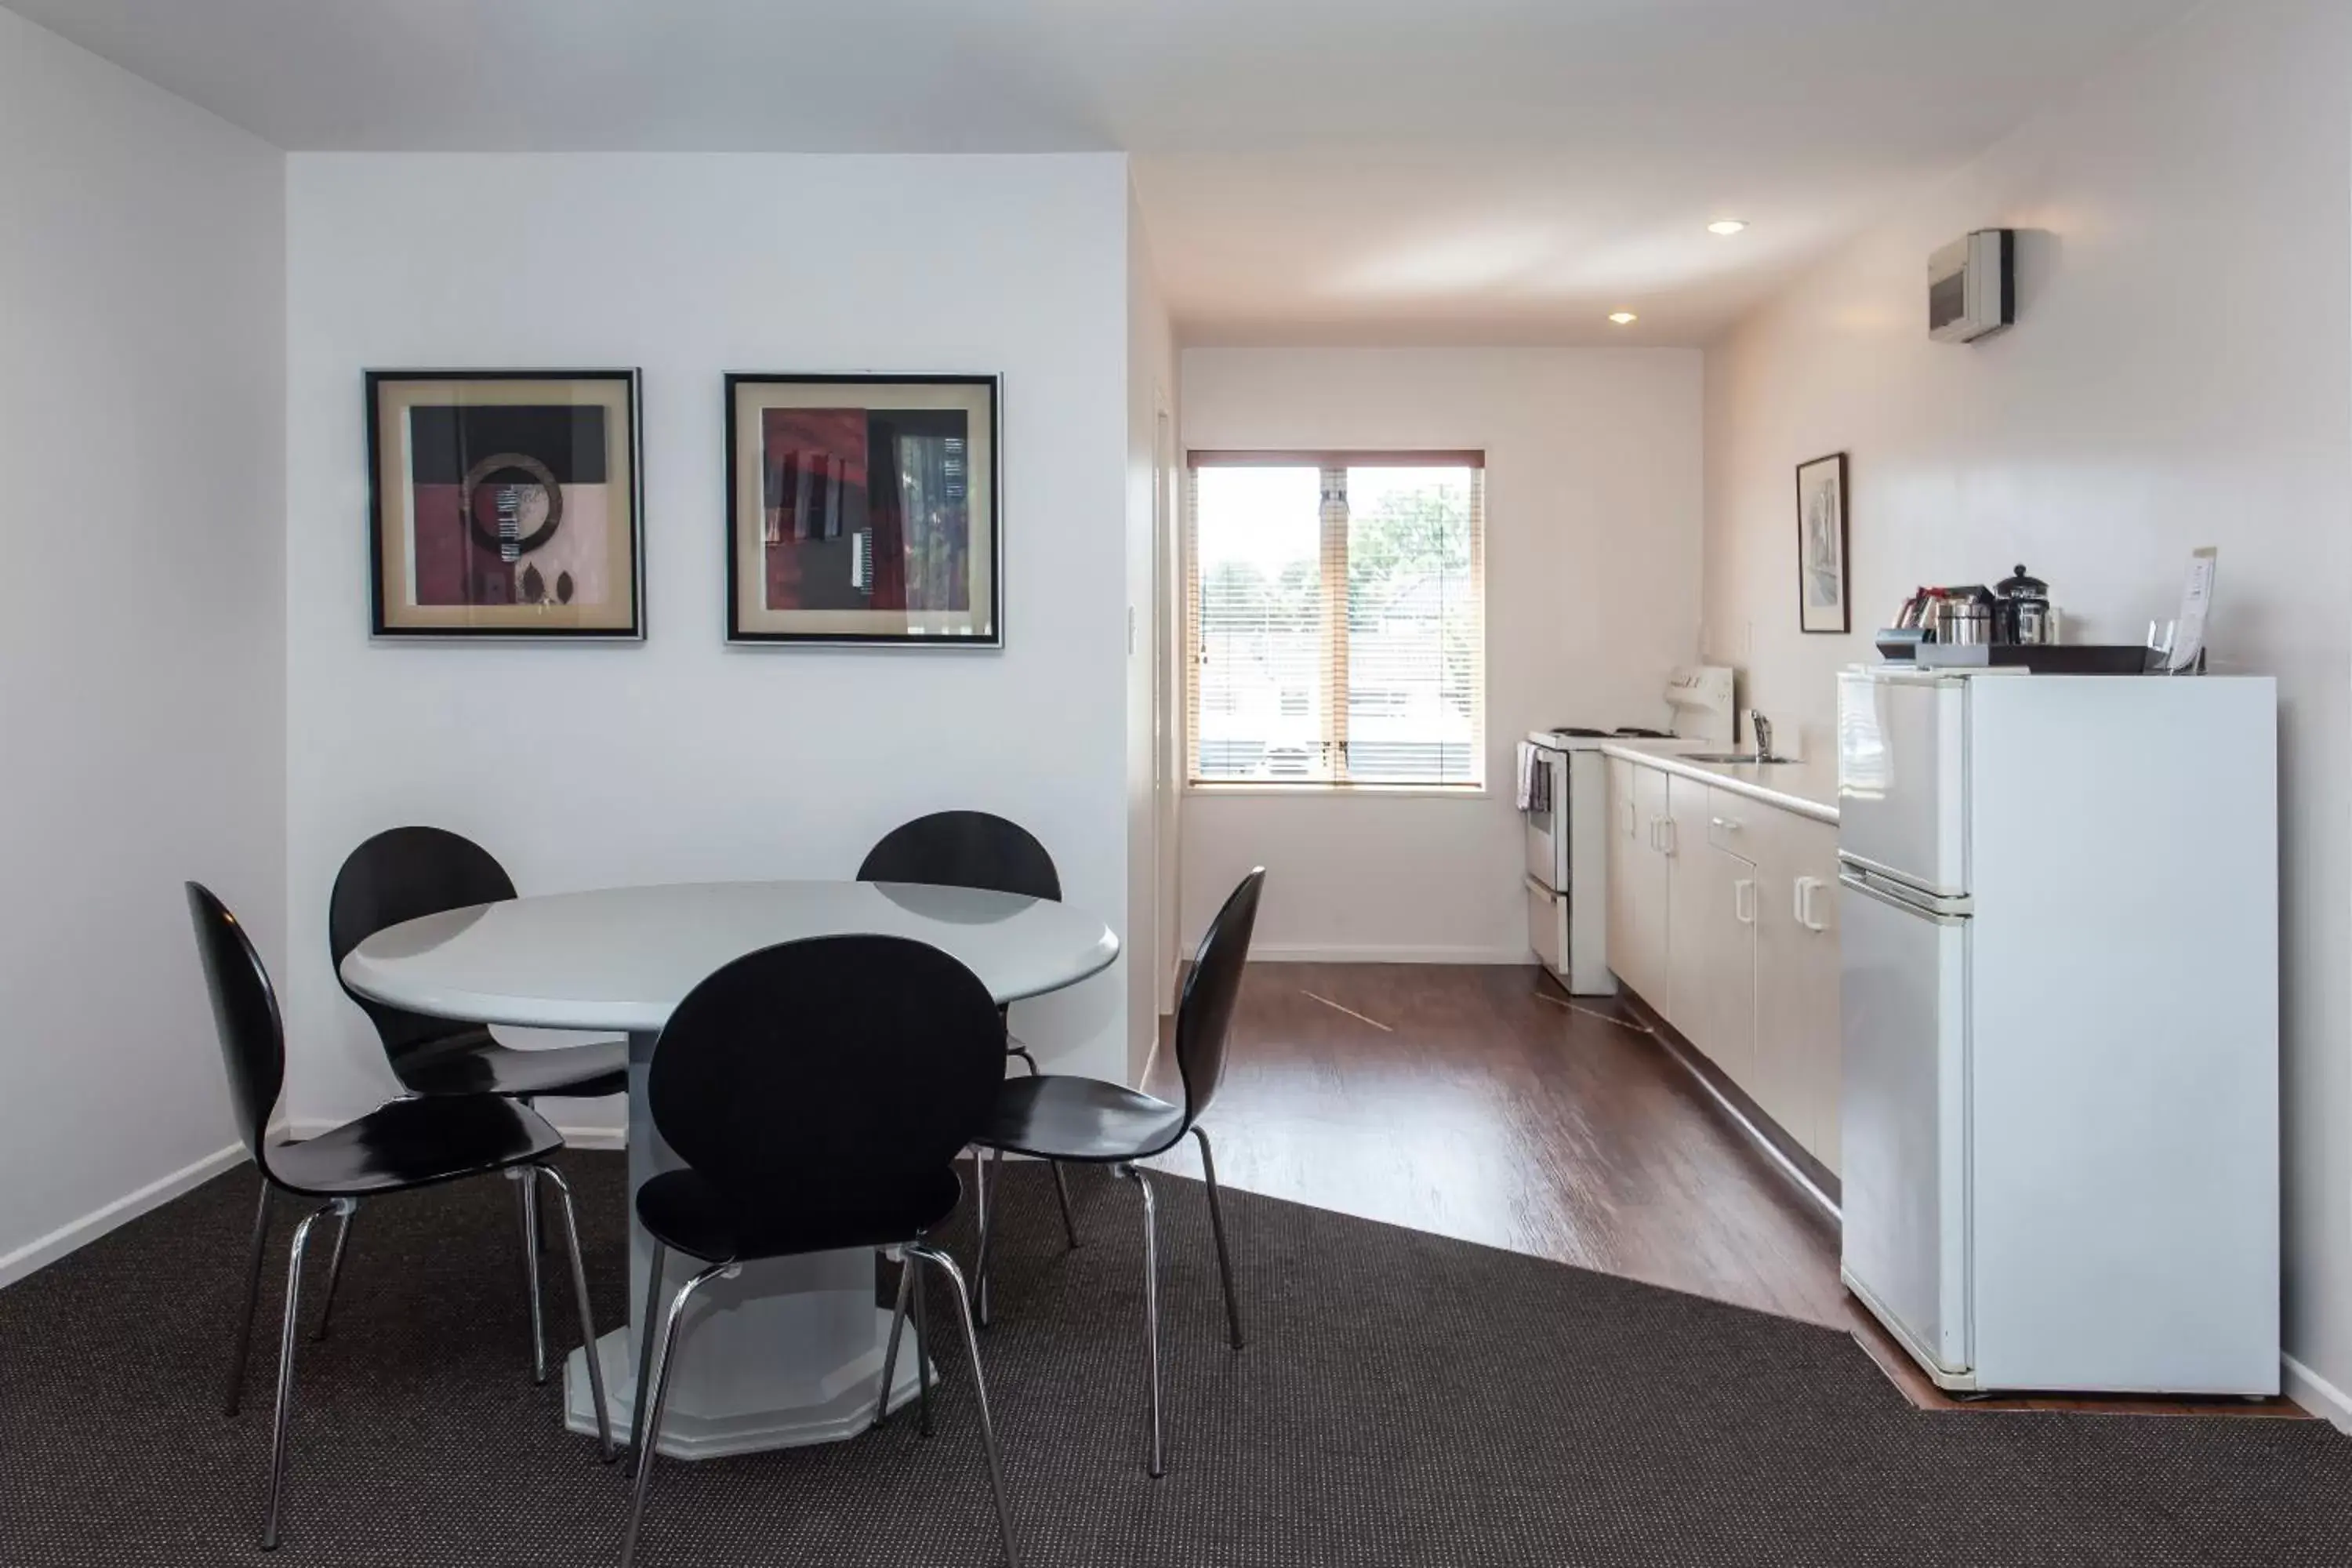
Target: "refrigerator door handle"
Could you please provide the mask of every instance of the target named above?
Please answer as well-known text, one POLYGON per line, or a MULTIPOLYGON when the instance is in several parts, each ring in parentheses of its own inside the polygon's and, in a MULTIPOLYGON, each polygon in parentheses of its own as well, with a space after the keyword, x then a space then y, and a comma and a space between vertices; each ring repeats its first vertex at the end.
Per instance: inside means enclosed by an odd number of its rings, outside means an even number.
POLYGON ((1939 925, 1955 926, 1966 924, 1970 917, 1967 913, 1936 910, 1900 897, 1852 872, 1842 872, 1838 879, 1841 886, 1898 910, 1939 925))

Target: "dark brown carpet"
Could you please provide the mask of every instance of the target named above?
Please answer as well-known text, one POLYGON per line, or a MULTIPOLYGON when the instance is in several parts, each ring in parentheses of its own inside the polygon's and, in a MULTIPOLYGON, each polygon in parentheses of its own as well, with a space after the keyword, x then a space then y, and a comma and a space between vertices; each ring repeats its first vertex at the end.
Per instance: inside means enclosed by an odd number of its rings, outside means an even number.
MULTIPOLYGON (((1039 1568, 1106 1565, 1888 1564, 2341 1565, 2352 1562, 2352 1446, 2319 1422, 2061 1415, 1935 1415, 1911 1411, 1845 1335, 1539 1260, 1235 1193, 1229 1201, 1251 1345, 1227 1350, 1201 1188, 1161 1180, 1171 1474, 1157 1483, 1143 1475, 1139 1234, 1134 1190, 1097 1171, 1071 1173, 1087 1247, 1066 1255, 1040 1169, 1012 1175, 996 1327, 982 1338, 1018 1523, 1039 1568)), ((591 1565, 617 1558, 625 1477, 557 1424, 557 1389, 530 1384, 509 1188, 495 1181, 374 1204, 361 1214, 331 1340, 301 1349, 283 1564, 591 1565)), ((266 1298, 243 1415, 226 1421, 215 1408, 253 1186, 240 1170, 0 1294, 0 1563, 175 1568, 257 1560, 277 1310, 266 1298)), ((642 1560, 648 1567, 992 1563, 996 1535, 957 1349, 939 1336, 947 1378, 933 1440, 919 1441, 911 1416, 851 1444, 657 1469, 642 1560)), ((623 1172, 617 1154, 571 1154, 603 1325, 623 1318, 623 1172)), ((553 1321, 571 1321, 560 1250, 549 1279, 553 1321)))

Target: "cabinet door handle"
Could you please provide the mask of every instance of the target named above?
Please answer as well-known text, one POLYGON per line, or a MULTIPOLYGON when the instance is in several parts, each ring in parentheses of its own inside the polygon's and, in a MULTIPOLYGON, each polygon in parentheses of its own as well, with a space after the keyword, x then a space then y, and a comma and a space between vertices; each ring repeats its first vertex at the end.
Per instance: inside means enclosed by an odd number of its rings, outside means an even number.
POLYGON ((1799 877, 1794 883, 1794 917, 1798 924, 1810 931, 1821 933, 1826 930, 1825 923, 1815 918, 1813 911, 1813 896, 1824 884, 1822 879, 1809 877, 1799 877))
POLYGON ((1741 824, 1737 820, 1720 816, 1713 816, 1710 823, 1714 828, 1727 832, 1735 832, 1740 829, 1741 824))
POLYGON ((1735 883, 1735 916, 1742 924, 1753 924, 1756 919, 1756 884, 1754 880, 1742 879, 1735 883))
POLYGON ((1677 853, 1676 823, 1671 818, 1660 818, 1656 826, 1659 834, 1661 852, 1671 858, 1677 853))

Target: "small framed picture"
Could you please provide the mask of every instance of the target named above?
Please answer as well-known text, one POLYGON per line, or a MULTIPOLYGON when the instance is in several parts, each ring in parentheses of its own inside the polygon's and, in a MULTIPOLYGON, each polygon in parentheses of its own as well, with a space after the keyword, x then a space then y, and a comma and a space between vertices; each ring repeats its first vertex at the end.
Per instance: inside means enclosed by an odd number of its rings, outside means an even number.
POLYGON ((1805 633, 1842 634, 1851 631, 1847 574, 1846 453, 1838 453, 1803 464, 1797 468, 1798 542, 1801 628, 1805 633))
POLYGON ((371 499, 372 633, 376 637, 640 639, 644 637, 637 371, 371 371, 366 377, 371 499))
POLYGON ((998 378, 992 375, 730 374, 726 379, 729 641, 741 643, 803 643, 994 648, 1003 647, 998 378))

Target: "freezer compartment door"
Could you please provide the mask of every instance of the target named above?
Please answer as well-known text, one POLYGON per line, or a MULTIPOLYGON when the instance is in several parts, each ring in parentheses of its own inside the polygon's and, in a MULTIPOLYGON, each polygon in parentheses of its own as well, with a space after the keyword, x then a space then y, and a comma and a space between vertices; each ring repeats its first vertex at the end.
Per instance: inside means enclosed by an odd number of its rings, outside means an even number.
POLYGON ((1969 892, 1966 799, 1968 756, 1966 682, 1855 668, 1840 674, 1838 732, 1841 855, 1879 875, 1932 895, 1955 899, 1969 892))
POLYGON ((1877 888, 1850 872, 1841 876, 1838 913, 1841 948, 1843 1272, 1915 1354, 1948 1374, 1969 1371, 1972 1352, 1968 1310, 1967 1076, 1969 1046, 1968 978, 1971 925, 1968 917, 1937 911, 1877 888))

